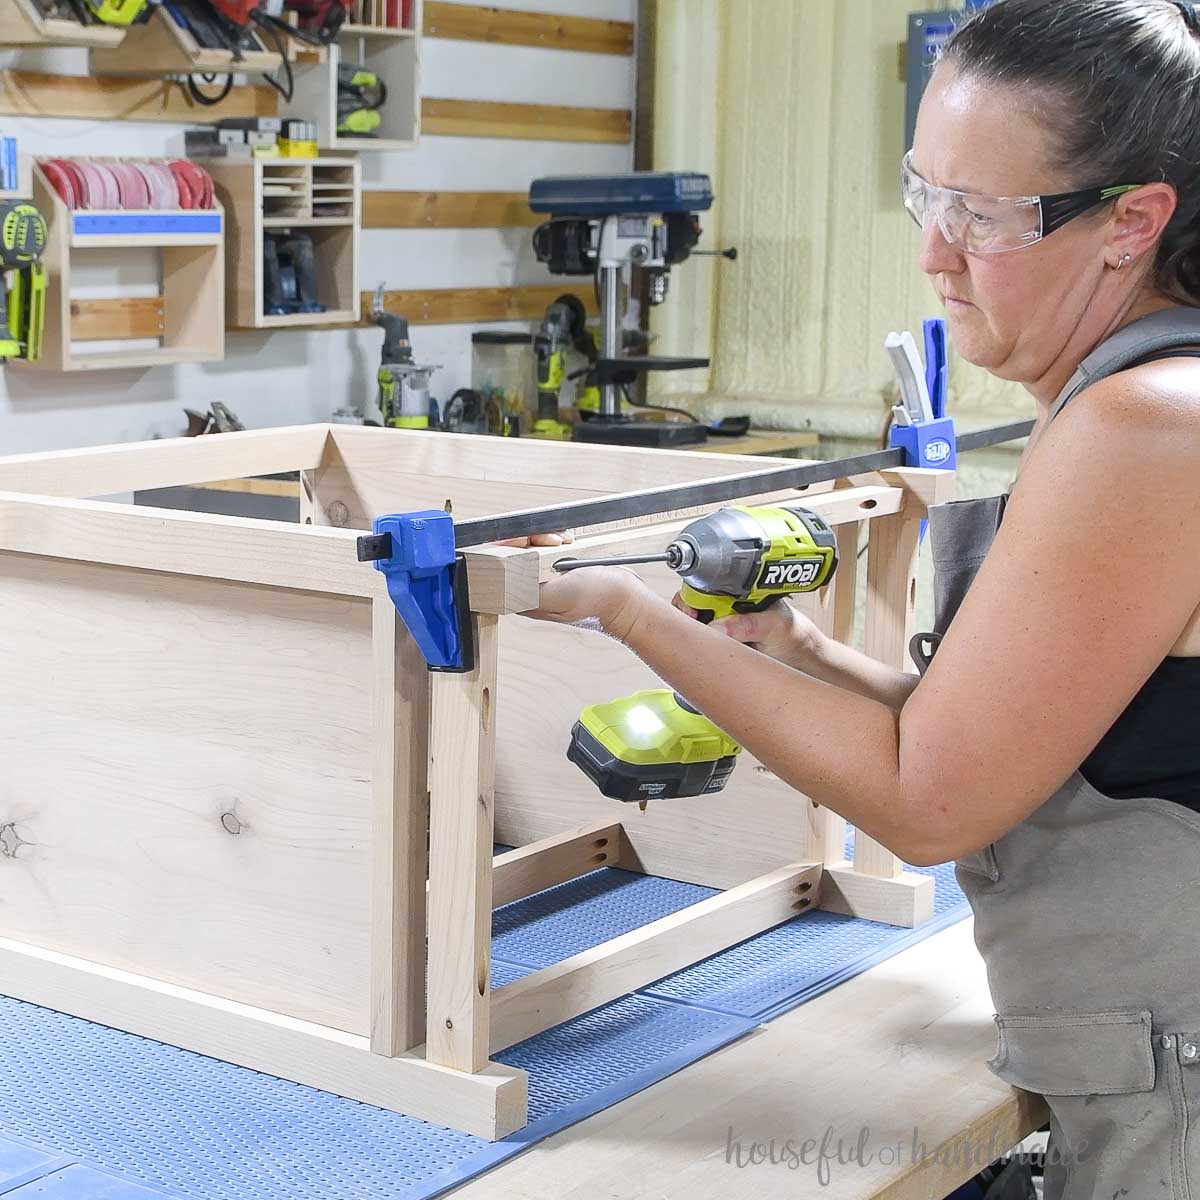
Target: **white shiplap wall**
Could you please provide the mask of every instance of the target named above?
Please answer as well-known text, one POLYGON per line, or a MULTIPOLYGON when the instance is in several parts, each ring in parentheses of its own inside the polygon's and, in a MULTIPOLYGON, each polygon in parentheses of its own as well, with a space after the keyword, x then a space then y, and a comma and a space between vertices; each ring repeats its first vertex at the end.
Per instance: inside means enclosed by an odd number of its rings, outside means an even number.
MULTIPOLYGON (((321 332, 227 333, 225 361, 145 370, 59 374, 0 368, 0 454, 169 436, 183 432, 183 406, 204 409, 214 398, 227 402, 249 428, 324 420, 347 396, 371 393, 382 334, 375 330, 336 330, 321 332)), ((435 97, 633 109, 636 66, 633 58, 432 39, 422 41, 422 94, 435 97)), ((531 179, 543 174, 625 171, 632 168, 632 146, 500 139, 425 137, 413 152, 363 153, 364 188, 524 191, 531 179)), ((363 230, 360 286, 369 290, 382 280, 392 289, 474 286, 486 287, 553 282, 529 249, 529 230, 363 230)), ((85 154, 154 155, 183 153, 183 125, 0 117, 0 132, 17 134, 24 152, 65 156, 85 154)), ((432 383, 439 400, 470 383, 472 326, 417 325, 413 329, 414 349, 420 359, 445 364, 432 383)), ((505 7, 625 21, 636 20, 636 0, 505 0, 505 7)), ((81 73, 87 62, 80 52, 23 53, 0 51, 0 65, 81 73)), ((520 324, 497 324, 487 328, 518 329, 520 324)))

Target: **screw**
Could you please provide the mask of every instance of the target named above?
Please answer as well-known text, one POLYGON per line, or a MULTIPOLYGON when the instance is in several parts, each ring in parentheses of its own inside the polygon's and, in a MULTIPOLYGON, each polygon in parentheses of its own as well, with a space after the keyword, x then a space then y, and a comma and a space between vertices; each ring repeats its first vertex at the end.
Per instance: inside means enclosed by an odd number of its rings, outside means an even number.
POLYGON ((453 1030, 453 1023, 452 1019, 448 1018, 445 1021, 445 1026, 447 1030, 453 1030))

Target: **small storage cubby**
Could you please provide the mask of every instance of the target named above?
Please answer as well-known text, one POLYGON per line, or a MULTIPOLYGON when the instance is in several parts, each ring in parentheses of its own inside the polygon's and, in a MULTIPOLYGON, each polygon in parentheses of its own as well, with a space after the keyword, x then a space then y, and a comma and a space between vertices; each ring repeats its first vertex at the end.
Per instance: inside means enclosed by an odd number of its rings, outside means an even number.
POLYGON ((224 275, 224 213, 219 202, 206 209, 100 209, 68 207, 37 163, 33 166, 33 201, 48 221, 46 315, 42 358, 33 363, 11 360, 20 369, 66 371, 143 367, 222 359, 224 351, 223 293, 224 275))
POLYGON ((227 325, 237 328, 266 328, 344 324, 359 320, 359 295, 357 257, 360 220, 360 172, 357 160, 349 158, 290 159, 280 158, 233 162, 205 161, 228 216, 226 307, 227 325), (267 313, 269 290, 264 262, 267 240, 273 238, 280 247, 294 234, 311 242, 316 295, 324 311, 267 313))
POLYGON ((126 28, 103 24, 85 25, 76 20, 55 16, 44 16, 34 0, 0 0, 0 47, 24 47, 79 46, 87 48, 112 48, 120 45, 126 34, 126 28))
POLYGON ((317 122, 318 143, 323 150, 366 152, 414 148, 420 133, 419 62, 421 0, 414 0, 408 13, 411 24, 407 27, 391 27, 384 24, 345 24, 339 33, 336 43, 312 59, 302 54, 294 66, 295 78, 293 100, 280 106, 282 115, 317 122), (379 111, 382 119, 378 130, 368 137, 338 133, 338 68, 359 66, 376 75, 386 89, 386 100, 379 111))

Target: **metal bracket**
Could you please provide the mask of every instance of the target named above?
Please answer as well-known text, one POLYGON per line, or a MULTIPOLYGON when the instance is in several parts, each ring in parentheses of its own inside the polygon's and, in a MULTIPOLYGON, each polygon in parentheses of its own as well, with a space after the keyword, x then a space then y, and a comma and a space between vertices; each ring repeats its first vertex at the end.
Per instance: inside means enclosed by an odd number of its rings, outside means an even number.
POLYGON ((375 518, 373 534, 360 537, 357 544, 359 561, 370 561, 386 576, 388 592, 404 624, 422 652, 430 671, 463 673, 475 669, 475 651, 469 603, 467 572, 464 556, 456 552, 452 516, 441 510, 427 510, 403 514, 390 514, 375 518))

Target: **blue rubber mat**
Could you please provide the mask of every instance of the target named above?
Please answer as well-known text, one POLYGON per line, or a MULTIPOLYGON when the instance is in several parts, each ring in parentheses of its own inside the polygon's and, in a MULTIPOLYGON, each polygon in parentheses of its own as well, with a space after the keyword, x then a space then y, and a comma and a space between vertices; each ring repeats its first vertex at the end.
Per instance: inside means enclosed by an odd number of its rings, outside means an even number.
MULTIPOLYGON (((530 1120, 525 1129, 497 1144, 0 996, 0 1195, 11 1200, 424 1200, 473 1177, 556 1131, 635 1093, 748 1032, 763 1020, 795 1006, 965 915, 968 909, 949 867, 938 867, 935 919, 914 931, 818 912, 797 918, 635 993, 499 1053, 495 1058, 530 1072, 530 1120)), ((495 911, 493 923, 493 986, 500 985, 716 893, 711 889, 605 868, 495 911)))

